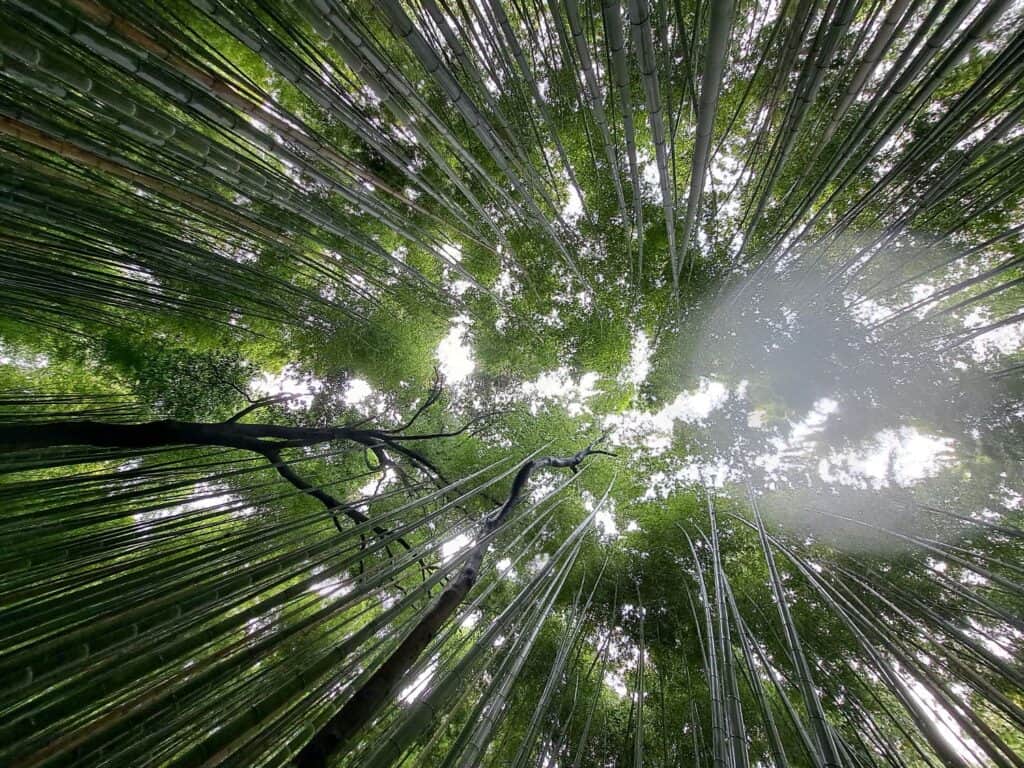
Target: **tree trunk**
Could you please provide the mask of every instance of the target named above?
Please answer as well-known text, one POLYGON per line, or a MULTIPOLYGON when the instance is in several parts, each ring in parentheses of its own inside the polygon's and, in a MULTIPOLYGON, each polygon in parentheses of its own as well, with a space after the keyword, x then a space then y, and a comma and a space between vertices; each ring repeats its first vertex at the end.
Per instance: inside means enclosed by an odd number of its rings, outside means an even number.
POLYGON ((526 462, 515 476, 507 499, 486 521, 474 549, 457 577, 442 593, 413 629, 368 680, 314 736, 295 758, 296 768, 324 768, 329 758, 370 723, 379 710, 388 702, 410 668, 463 601, 476 581, 492 534, 504 524, 508 516, 521 500, 527 482, 534 471, 546 467, 570 468, 575 472, 584 458, 593 453, 601 453, 591 445, 569 457, 545 457, 526 462))
POLYGON ((386 702, 390 701, 410 668, 463 601, 476 580, 476 574, 483 557, 483 547, 479 547, 455 581, 445 589, 431 608, 409 634, 370 678, 327 723, 299 753, 295 761, 297 768, 320 768, 326 765, 327 759, 367 725, 386 702))
POLYGON ((109 448, 153 448, 188 445, 222 446, 256 451, 263 454, 269 449, 296 445, 310 445, 348 436, 343 430, 319 429, 225 422, 211 423, 164 420, 135 424, 121 424, 84 420, 80 421, 61 421, 0 426, 0 451, 22 450, 68 446, 87 446, 109 448), (263 442, 260 438, 273 438, 289 442, 289 446, 281 446, 263 442))

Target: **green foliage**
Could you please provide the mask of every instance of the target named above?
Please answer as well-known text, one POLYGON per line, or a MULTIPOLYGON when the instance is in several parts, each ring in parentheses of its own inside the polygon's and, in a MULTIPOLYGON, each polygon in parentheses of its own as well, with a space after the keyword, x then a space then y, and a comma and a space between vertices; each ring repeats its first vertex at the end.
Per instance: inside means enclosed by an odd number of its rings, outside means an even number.
POLYGON ((380 690, 377 678, 463 570, 527 460, 599 448, 579 465, 535 472, 457 603, 333 760, 336 765, 522 766, 826 765, 834 748, 847 765, 957 764, 956 732, 983 761, 1018 765, 1022 752, 1022 503, 1021 266, 1020 9, 990 4, 806 3, 486 2, 60 2, 41 0, 0 10, 0 234, 5 260, 0 284, 0 680, 0 763, 36 765, 287 765, 326 723, 380 690), (116 442, 119 424, 199 422, 222 442, 116 442), (475 368, 461 379, 438 345, 455 328, 475 368), (611 50, 618 19, 625 48, 611 50))
POLYGON ((214 420, 229 416, 243 405, 246 391, 258 368, 235 353, 215 350, 192 350, 175 345, 173 338, 133 337, 126 334, 108 334, 97 341, 98 357, 128 383, 128 389, 140 400, 152 408, 153 412, 167 417, 195 421, 214 420))

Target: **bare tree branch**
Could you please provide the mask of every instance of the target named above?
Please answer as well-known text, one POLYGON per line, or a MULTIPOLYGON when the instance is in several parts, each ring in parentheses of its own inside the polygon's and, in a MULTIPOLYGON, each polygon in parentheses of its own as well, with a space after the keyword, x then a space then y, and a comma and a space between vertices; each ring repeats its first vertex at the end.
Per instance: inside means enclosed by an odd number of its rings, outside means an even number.
POLYGON ((277 403, 284 402, 299 397, 299 395, 284 393, 266 397, 255 400, 250 400, 250 405, 238 412, 224 422, 226 423, 235 423, 245 416, 259 409, 270 406, 277 403))

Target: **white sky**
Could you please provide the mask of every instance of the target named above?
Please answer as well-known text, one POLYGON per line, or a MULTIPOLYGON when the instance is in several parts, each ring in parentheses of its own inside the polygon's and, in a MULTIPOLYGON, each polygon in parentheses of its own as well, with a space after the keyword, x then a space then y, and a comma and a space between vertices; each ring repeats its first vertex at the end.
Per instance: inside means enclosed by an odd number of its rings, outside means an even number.
MULTIPOLYGON (((1024 321, 994 329, 971 340, 971 353, 975 360, 982 361, 988 361, 1003 355, 1012 354, 1024 346, 1024 321)), ((976 309, 965 317, 964 324, 966 328, 977 328, 994 322, 994 318, 986 310, 976 309)))
POLYGON ((350 406, 356 405, 362 403, 373 394, 373 390, 370 384, 365 380, 358 378, 352 378, 347 383, 346 390, 343 398, 345 403, 350 406))
POLYGON ((561 216, 568 224, 576 224, 582 216, 584 209, 583 202, 574 186, 567 183, 567 201, 561 210, 561 216))
POLYGON ((8 365, 26 370, 35 370, 45 368, 49 365, 49 358, 44 354, 21 354, 12 349, 8 346, 0 338, 0 365, 8 365))
POLYGON ((827 459, 821 459, 818 466, 818 474, 825 482, 879 489, 894 483, 900 486, 909 486, 934 475, 953 460, 954 440, 923 433, 913 426, 879 431, 870 442, 860 447, 840 453, 832 451, 827 459))
POLYGON ((460 384, 472 374, 475 369, 476 365, 468 339, 469 318, 464 315, 460 315, 453 318, 449 331, 439 344, 436 351, 436 356, 446 383, 453 385, 460 384))
POLYGON ((289 400, 282 404, 285 408, 294 408, 307 407, 312 401, 313 396, 322 386, 322 382, 311 376, 302 375, 295 365, 287 365, 277 374, 265 373, 253 379, 250 383, 251 393, 257 397, 266 397, 283 394, 296 395, 293 399, 289 400))
POLYGON ((638 162, 640 169, 644 197, 648 197, 658 204, 662 203, 662 198, 660 184, 660 179, 656 159, 653 154, 638 146, 637 148, 638 162))
MULTIPOLYGON (((1024 321, 1019 321, 989 331, 971 340, 968 348, 973 359, 979 362, 988 362, 1003 356, 1014 354, 1024 347, 1024 321)), ((859 322, 866 325, 872 325, 882 321, 895 313, 896 309, 874 299, 859 297, 851 294, 846 297, 850 301, 849 308, 852 316, 859 322)), ((963 327, 968 330, 990 324, 996 320, 986 308, 975 308, 963 318, 963 327)), ((935 293, 939 286, 929 282, 923 282, 911 287, 910 303, 914 303, 925 299, 935 293)), ((935 308, 937 304, 929 304, 914 310, 912 314, 919 318, 924 317, 935 308)))
POLYGON ((505 579, 514 580, 518 578, 518 573, 512 566, 512 560, 509 558, 502 558, 497 561, 496 566, 496 570, 500 577, 505 579))
MULTIPOLYGON (((607 542, 619 538, 620 534, 616 521, 615 506, 613 501, 609 495, 595 514, 595 524, 599 531, 601 540, 607 542)), ((582 496, 584 509, 588 512, 594 511, 596 500, 590 492, 583 491, 582 496)))
POLYGON ((646 380, 651 370, 651 357, 653 350, 647 334, 641 330, 634 333, 629 363, 620 376, 620 380, 640 387, 646 380))
POLYGON ((544 402, 554 402, 564 406, 571 417, 590 412, 587 401, 599 393, 596 386, 601 376, 595 372, 588 372, 575 379, 567 367, 562 367, 557 369, 541 373, 535 380, 526 382, 520 388, 520 395, 529 402, 532 413, 537 414, 544 402))
MULTIPOLYGON (((907 487, 934 476, 955 459, 953 439, 925 433, 915 426, 898 425, 878 431, 871 438, 849 446, 832 448, 821 458, 820 434, 834 414, 841 411, 841 403, 833 397, 821 397, 802 418, 792 421, 780 432, 778 426, 768 424, 766 412, 756 407, 747 411, 747 425, 753 433, 766 432, 768 449, 748 459, 766 473, 769 488, 791 483, 796 478, 815 474, 826 483, 868 489, 878 489, 894 485, 907 487)), ((609 429, 612 443, 646 451, 649 455, 660 456, 672 446, 674 423, 705 424, 714 420, 716 412, 732 398, 746 400, 748 386, 745 380, 731 390, 724 383, 703 377, 695 389, 682 392, 671 402, 656 411, 632 409, 603 417, 603 425, 609 429)), ((647 500, 664 498, 676 488, 696 484, 722 487, 725 483, 743 481, 746 471, 722 457, 694 455, 685 457, 670 470, 654 472, 648 479, 647 500)))
POLYGON ((730 391, 723 383, 709 379, 701 378, 696 389, 682 392, 672 402, 655 412, 632 409, 605 416, 603 421, 605 428, 611 429, 611 442, 622 445, 641 446, 656 454, 664 453, 671 445, 675 421, 702 422, 727 401, 730 391))
POLYGON ((338 576, 332 576, 316 582, 311 586, 311 590, 319 594, 324 597, 329 597, 342 596, 352 591, 353 588, 348 577, 338 576))
POLYGON ((441 552, 443 562, 447 562, 464 549, 475 543, 473 539, 468 534, 460 533, 450 539, 443 544, 442 543, 441 552))
MULTIPOLYGON (((229 493, 225 493, 215 485, 205 482, 198 482, 193 489, 190 496, 180 504, 166 506, 137 513, 132 516, 136 522, 144 523, 194 512, 238 505, 238 498, 229 493)), ((245 516, 251 513, 251 509, 247 507, 241 507, 231 511, 234 516, 245 516)))

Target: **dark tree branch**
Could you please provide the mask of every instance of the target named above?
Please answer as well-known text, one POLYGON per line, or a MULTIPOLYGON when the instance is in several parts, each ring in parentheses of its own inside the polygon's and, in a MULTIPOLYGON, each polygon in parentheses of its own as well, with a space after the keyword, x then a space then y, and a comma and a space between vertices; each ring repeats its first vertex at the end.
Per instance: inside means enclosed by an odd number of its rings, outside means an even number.
POLYGON ((438 401, 443 391, 439 368, 434 368, 434 379, 429 392, 423 403, 419 407, 410 419, 403 425, 394 429, 386 431, 393 433, 399 433, 411 428, 420 417, 432 406, 438 401))
POLYGON ((339 511, 347 516, 357 524, 367 522, 370 518, 354 507, 338 499, 319 488, 315 487, 295 472, 289 464, 282 459, 278 449, 266 449, 263 454, 281 476, 298 489, 321 502, 330 514, 336 526, 340 532, 342 529, 335 513, 339 511))
POLYGON ((381 430, 383 434, 391 435, 393 440, 406 442, 407 441, 428 440, 439 438, 446 438, 458 436, 466 432, 475 425, 501 414, 511 412, 508 408, 489 412, 473 418, 457 430, 448 432, 440 432, 412 435, 407 435, 397 434, 400 430, 381 430))
MULTIPOLYGON (((357 524, 368 522, 370 518, 354 506, 340 500, 311 484, 295 472, 287 462, 283 460, 278 450, 271 448, 261 451, 282 477, 290 482, 293 486, 321 502, 330 514, 338 531, 342 530, 337 518, 336 512, 340 511, 357 524)), ((391 531, 386 527, 375 525, 372 530, 384 540, 391 535, 391 531)), ((411 546, 403 537, 398 537, 394 540, 407 551, 411 551, 411 546)), ((389 556, 394 556, 387 544, 385 548, 389 556)), ((421 560, 421 569, 427 567, 421 560)))
POLYGON ((252 403, 256 402, 251 396, 248 391, 234 382, 224 376, 220 375, 219 371, 214 370, 213 374, 219 381, 235 391, 248 403, 252 403))
POLYGON ((277 395, 262 398, 255 400, 251 400, 249 405, 228 419, 225 423, 235 423, 245 416, 257 410, 277 403, 284 402, 297 397, 298 395, 282 393, 277 395))
MULTIPOLYGON (((370 518, 351 505, 343 502, 302 478, 281 458, 281 450, 288 448, 309 447, 317 444, 346 439, 371 448, 380 448, 389 442, 379 438, 376 430, 352 430, 344 428, 321 429, 263 424, 246 424, 236 421, 246 412, 267 403, 257 401, 230 420, 217 423, 186 422, 167 420, 135 424, 120 424, 90 421, 64 421, 9 425, 0 425, 0 451, 43 449, 64 446, 84 446, 139 449, 193 445, 227 447, 254 452, 268 459, 280 475, 298 489, 316 499, 328 510, 336 527, 342 530, 336 514, 340 512, 357 524, 367 522, 370 518)), ((422 466, 433 466, 415 451, 402 450, 422 466)), ((374 526, 373 531, 384 538, 391 532, 383 526, 374 526)), ((398 537, 397 542, 408 551, 412 547, 403 539, 398 537)))

